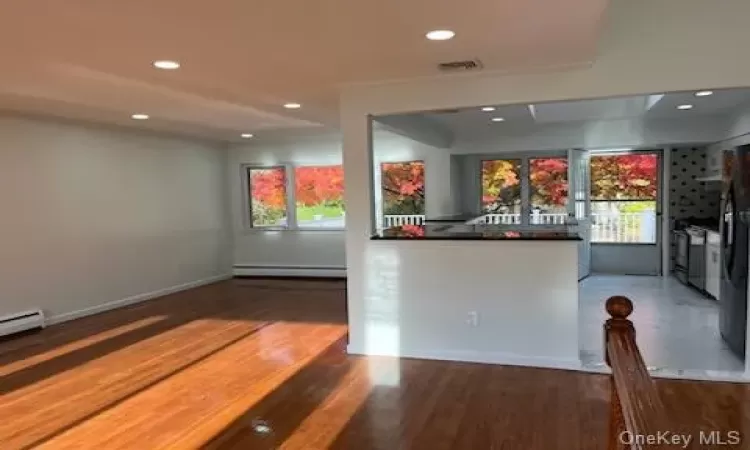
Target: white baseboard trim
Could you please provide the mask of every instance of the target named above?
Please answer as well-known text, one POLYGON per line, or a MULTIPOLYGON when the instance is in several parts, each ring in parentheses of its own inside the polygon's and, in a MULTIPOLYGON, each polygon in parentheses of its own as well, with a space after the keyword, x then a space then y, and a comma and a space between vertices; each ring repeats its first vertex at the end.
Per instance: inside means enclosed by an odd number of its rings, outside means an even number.
POLYGON ((441 351, 427 350, 413 351, 401 349, 397 352, 365 352, 350 345, 346 348, 349 354, 372 356, 389 356, 407 358, 453 361, 470 362, 504 365, 573 370, 582 371, 581 361, 577 358, 568 359, 560 358, 536 357, 524 356, 510 353, 463 351, 441 351))
POLYGON ((330 267, 308 266, 281 266, 259 265, 234 265, 233 270, 233 276, 257 276, 280 277, 310 277, 333 278, 346 278, 346 268, 329 266, 330 267))
POLYGON ((165 288, 109 302, 83 309, 47 317, 46 325, 52 325, 84 317, 141 302, 174 293, 225 280, 233 278, 232 274, 225 274, 216 276, 165 288))

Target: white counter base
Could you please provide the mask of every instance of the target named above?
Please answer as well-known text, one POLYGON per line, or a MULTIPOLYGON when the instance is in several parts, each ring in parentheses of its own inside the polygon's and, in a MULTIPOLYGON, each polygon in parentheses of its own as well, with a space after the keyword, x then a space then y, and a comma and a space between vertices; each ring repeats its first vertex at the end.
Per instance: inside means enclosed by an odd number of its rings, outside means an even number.
POLYGON ((578 350, 578 241, 436 241, 370 241, 361 257, 364 270, 361 288, 350 274, 349 299, 350 353, 481 362, 516 365, 577 369, 580 365, 578 350), (477 312, 476 326, 471 324, 471 312, 477 312))

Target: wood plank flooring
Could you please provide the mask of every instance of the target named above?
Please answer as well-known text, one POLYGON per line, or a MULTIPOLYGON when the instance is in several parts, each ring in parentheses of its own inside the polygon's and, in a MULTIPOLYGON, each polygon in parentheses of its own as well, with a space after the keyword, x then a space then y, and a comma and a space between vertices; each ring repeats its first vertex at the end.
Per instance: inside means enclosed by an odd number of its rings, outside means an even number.
MULTIPOLYGON (((0 342, 0 449, 308 449, 442 449, 597 450, 606 448, 606 428, 609 403, 609 382, 606 376, 565 371, 406 359, 346 356, 345 283, 340 281, 262 280, 237 279, 200 288, 50 328, 42 332, 0 342)), ((739 431, 748 438, 747 445, 694 448, 750 448, 750 388, 740 384, 660 381, 659 386, 681 429, 697 435, 699 430, 739 431)))

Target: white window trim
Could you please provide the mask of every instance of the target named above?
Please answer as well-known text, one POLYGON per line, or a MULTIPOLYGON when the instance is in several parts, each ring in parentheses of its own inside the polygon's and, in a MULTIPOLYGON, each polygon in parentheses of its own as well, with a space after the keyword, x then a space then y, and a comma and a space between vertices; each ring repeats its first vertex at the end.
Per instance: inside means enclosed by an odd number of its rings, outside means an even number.
POLYGON ((322 164, 296 165, 289 163, 267 164, 269 165, 247 163, 249 164, 241 164, 241 168, 243 215, 244 229, 249 232, 266 232, 293 231, 316 232, 340 232, 345 230, 345 227, 328 227, 324 228, 299 226, 296 215, 296 208, 295 169, 298 167, 324 167, 342 165, 340 164, 322 164), (252 219, 252 206, 250 195, 250 186, 249 171, 261 169, 273 169, 276 168, 283 168, 285 173, 286 208, 287 216, 287 226, 254 226, 252 219))

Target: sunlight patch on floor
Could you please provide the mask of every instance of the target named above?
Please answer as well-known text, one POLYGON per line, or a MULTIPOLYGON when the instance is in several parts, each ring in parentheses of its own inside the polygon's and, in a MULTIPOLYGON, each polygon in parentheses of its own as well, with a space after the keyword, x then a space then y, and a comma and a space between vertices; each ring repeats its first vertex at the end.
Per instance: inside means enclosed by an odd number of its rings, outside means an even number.
POLYGON ((134 330, 165 320, 167 318, 163 314, 158 316, 152 316, 117 327, 92 335, 87 335, 70 343, 56 347, 47 351, 0 367, 0 376, 5 376, 23 368, 30 367, 92 345, 118 336, 134 330))

